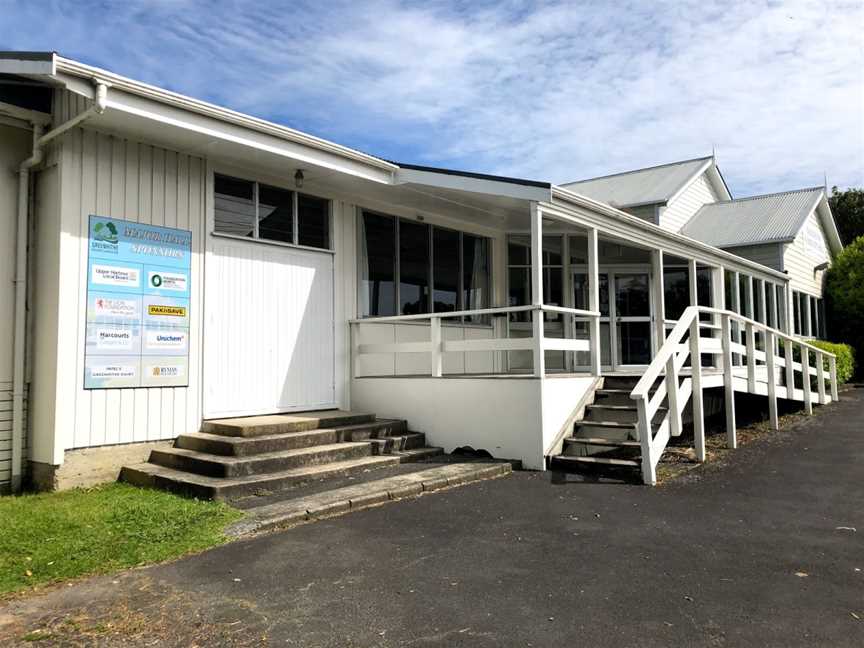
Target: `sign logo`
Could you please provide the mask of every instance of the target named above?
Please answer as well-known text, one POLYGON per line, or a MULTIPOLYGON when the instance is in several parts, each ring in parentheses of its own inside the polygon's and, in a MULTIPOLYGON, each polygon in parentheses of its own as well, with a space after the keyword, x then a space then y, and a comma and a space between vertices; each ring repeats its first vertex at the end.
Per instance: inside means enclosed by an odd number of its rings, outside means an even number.
POLYGON ((93 238, 97 241, 108 243, 116 245, 118 242, 118 232, 116 227, 113 222, 107 221, 109 222, 98 222, 94 225, 93 232, 93 238))
POLYGON ((158 272, 149 271, 148 274, 148 281, 153 288, 167 291, 184 292, 187 290, 187 275, 182 273, 175 273, 162 271, 158 272))
POLYGON ((169 316, 186 317, 186 307, 177 306, 159 305, 152 304, 148 306, 148 314, 156 316, 169 316))
POLYGON ((152 273, 150 280, 152 286, 158 288, 162 285, 162 279, 161 275, 156 273, 152 273))

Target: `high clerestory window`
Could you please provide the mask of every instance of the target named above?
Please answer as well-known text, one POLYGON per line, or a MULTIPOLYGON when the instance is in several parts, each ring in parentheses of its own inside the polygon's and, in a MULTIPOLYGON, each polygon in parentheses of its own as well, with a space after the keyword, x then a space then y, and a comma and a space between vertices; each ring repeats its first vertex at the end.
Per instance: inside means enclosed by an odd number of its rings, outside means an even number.
POLYGON ((216 233, 325 249, 330 249, 329 220, 330 206, 328 200, 252 181, 216 174, 214 181, 215 207, 214 229, 216 233))
MULTIPOLYGON (((359 243, 360 313, 362 317, 387 316, 483 309, 490 306, 491 276, 491 247, 489 238, 406 219, 365 211, 361 214, 359 243)), ((466 317, 465 321, 481 323, 487 321, 481 317, 466 317)))

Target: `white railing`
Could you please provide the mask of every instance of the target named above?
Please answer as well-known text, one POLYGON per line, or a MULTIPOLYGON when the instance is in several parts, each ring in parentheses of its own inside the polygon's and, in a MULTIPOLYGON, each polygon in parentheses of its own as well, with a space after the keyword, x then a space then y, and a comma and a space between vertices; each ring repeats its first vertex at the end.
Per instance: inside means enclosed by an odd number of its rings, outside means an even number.
POLYGON ((637 431, 641 447, 643 481, 648 484, 656 484, 656 467, 671 436, 679 436, 682 430, 682 415, 687 404, 692 400, 694 444, 698 460, 705 461, 705 442, 702 391, 705 378, 701 364, 702 355, 720 355, 722 368, 728 445, 732 448, 737 446, 734 403, 734 389, 757 394, 768 396, 770 424, 777 429, 777 396, 779 392, 789 399, 803 401, 808 414, 812 413, 814 399, 822 405, 830 401, 826 393, 826 379, 830 381, 830 400, 837 400, 836 356, 792 336, 730 311, 691 306, 686 309, 630 395, 636 402, 638 417, 637 431), (706 327, 699 320, 699 313, 709 313, 720 319, 720 338, 702 338, 699 330, 706 327), (746 344, 735 342, 732 337, 733 321, 744 332, 746 344), (665 399, 667 403, 666 413, 656 426, 653 422, 665 399), (689 377, 681 374, 689 357, 690 361, 689 377), (793 359, 796 345, 800 351, 800 362, 793 359), (740 359, 741 367, 733 363, 733 352, 740 359), (812 393, 811 378, 815 378, 817 393, 812 393), (756 335, 761 335, 762 349, 757 348, 756 335), (652 395, 651 390, 662 374, 663 378, 652 395), (800 377, 801 389, 795 388, 796 376, 800 377), (824 359, 829 362, 829 372, 824 370, 824 359), (810 364, 810 355, 815 356, 815 367, 810 364))
POLYGON ((421 314, 364 318, 349 321, 352 359, 352 376, 358 377, 356 370, 360 356, 376 354, 429 354, 431 362, 431 377, 443 376, 443 356, 448 353, 531 351, 533 355, 533 374, 540 377, 545 374, 544 351, 590 352, 597 363, 592 361, 591 366, 599 366, 599 342, 596 325, 587 327, 587 338, 568 338, 546 337, 544 330, 544 313, 553 313, 572 317, 574 321, 599 321, 600 312, 546 305, 528 305, 421 314), (442 321, 457 318, 499 316, 531 312, 532 330, 528 337, 507 337, 505 333, 497 337, 455 340, 445 340, 442 335, 442 321), (365 325, 382 324, 396 324, 429 321, 429 340, 398 342, 362 343, 357 329, 365 325))

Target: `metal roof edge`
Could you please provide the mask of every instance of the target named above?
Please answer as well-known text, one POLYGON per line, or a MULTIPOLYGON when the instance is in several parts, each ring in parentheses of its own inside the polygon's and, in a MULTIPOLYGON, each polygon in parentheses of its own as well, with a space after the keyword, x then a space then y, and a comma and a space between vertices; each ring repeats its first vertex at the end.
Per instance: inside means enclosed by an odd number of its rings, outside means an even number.
POLYGON ((604 214, 621 218, 630 224, 640 228, 687 245, 692 245, 699 249, 724 257, 734 257, 736 263, 757 269, 761 272, 788 281, 790 277, 786 274, 745 258, 735 255, 720 248, 675 232, 664 229, 659 226, 627 213, 606 204, 587 197, 561 186, 553 186, 552 191, 554 198, 556 194, 578 206, 589 208, 604 214))
POLYGON ((702 160, 710 160, 712 156, 700 157, 672 162, 655 165, 609 174, 567 182, 555 185, 561 187, 565 187, 569 185, 616 177, 667 167, 685 164, 702 160))
POLYGON ((109 71, 56 55, 56 70, 75 76, 98 79, 118 89, 185 110, 211 117, 223 121, 305 145, 392 172, 398 171, 398 166, 381 158, 310 135, 297 130, 171 91, 131 79, 109 71))

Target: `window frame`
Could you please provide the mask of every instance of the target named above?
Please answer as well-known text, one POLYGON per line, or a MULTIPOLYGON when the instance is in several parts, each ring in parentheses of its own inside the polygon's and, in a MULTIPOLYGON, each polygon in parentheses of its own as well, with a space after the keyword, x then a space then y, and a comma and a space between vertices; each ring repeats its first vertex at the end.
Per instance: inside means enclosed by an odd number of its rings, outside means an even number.
POLYGON ((333 199, 313 192, 302 191, 272 182, 262 181, 243 175, 239 175, 231 171, 222 171, 214 168, 211 173, 212 188, 208 193, 212 202, 210 228, 210 232, 212 236, 254 243, 329 254, 335 254, 334 237, 334 220, 333 199), (215 204, 217 175, 237 181, 252 183, 255 218, 253 232, 255 236, 244 236, 216 230, 216 211, 215 204), (282 191, 291 192, 292 214, 292 242, 283 241, 259 237, 260 216, 259 211, 260 204, 259 199, 261 184, 282 191), (299 244, 299 198, 301 194, 308 197, 326 201, 327 205, 327 231, 328 247, 325 248, 299 244))
MULTIPOLYGON (((427 315, 443 314, 442 322, 444 326, 462 326, 482 328, 491 328, 491 322, 476 321, 463 316, 457 317, 447 316, 448 313, 464 310, 464 236, 472 236, 486 241, 487 249, 487 308, 492 308, 493 298, 492 292, 494 285, 494 238, 486 235, 419 219, 414 219, 377 210, 358 207, 357 212, 358 223, 356 240, 357 250, 357 284, 358 306, 362 301, 363 288, 362 281, 362 273, 359 266, 361 256, 360 249, 362 245, 360 221, 366 213, 394 220, 394 243, 395 247, 394 272, 394 294, 396 317, 400 316, 401 294, 401 256, 400 243, 401 221, 426 226, 428 230, 428 271, 429 283, 427 315), (458 243, 459 255, 458 280, 456 307, 454 311, 434 311, 435 278, 434 267, 435 262, 434 245, 434 235, 435 229, 458 233, 459 239, 458 243)), ((358 312, 358 319, 367 319, 374 320, 377 316, 358 312)), ((403 323, 426 325, 425 321, 415 322, 409 321, 403 323)))

